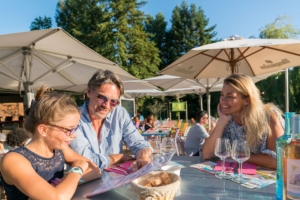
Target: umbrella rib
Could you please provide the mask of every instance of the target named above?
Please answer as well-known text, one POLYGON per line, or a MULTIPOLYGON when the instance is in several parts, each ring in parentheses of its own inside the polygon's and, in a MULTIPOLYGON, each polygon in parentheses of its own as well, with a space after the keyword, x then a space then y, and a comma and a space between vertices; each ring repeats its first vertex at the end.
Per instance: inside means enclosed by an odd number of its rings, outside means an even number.
POLYGON ((265 47, 262 47, 262 48, 254 52, 253 52, 246 56, 243 56, 243 58, 237 60, 237 62, 242 60, 244 57, 244 59, 250 56, 252 56, 252 55, 257 53, 265 49, 265 47))
POLYGON ((0 62, 4 63, 5 65, 7 62, 11 62, 10 61, 15 59, 22 55, 20 52, 21 52, 21 49, 19 49, 15 51, 1 58, 0 57, 0 62))
POLYGON ((266 46, 265 48, 266 48, 274 50, 279 51, 290 54, 298 56, 300 56, 300 54, 295 53, 288 51, 275 48, 266 46))
POLYGON ((199 73, 195 76, 194 75, 194 79, 195 79, 199 76, 200 72, 201 74, 203 70, 214 60, 219 60, 227 62, 225 60, 219 59, 216 57, 221 54, 219 53, 221 53, 223 49, 222 49, 214 56, 207 55, 205 54, 201 54, 204 55, 208 56, 212 58, 210 61, 210 62, 207 63, 207 65, 205 65, 199 73))
POLYGON ((56 72, 66 79, 68 81, 74 85, 75 87, 76 85, 76 83, 75 83, 67 77, 67 76, 60 72, 59 71, 75 63, 75 61, 70 61, 72 62, 67 65, 57 70, 56 68, 57 68, 61 65, 68 61, 70 58, 69 56, 68 59, 62 62, 56 66, 54 67, 50 65, 50 62, 40 56, 39 57, 36 53, 35 55, 35 59, 36 58, 41 62, 45 64, 50 70, 39 77, 32 82, 36 82, 34 81, 41 79, 45 77, 48 77, 45 75, 50 74, 47 76, 51 75, 56 72), (55 70, 55 72, 52 71, 55 70), (52 72, 52 74, 49 73, 52 72))
MULTIPOLYGON (((241 52, 239 48, 236 49, 239 51, 240 55, 238 58, 241 57, 241 61, 243 58, 248 65, 249 66, 251 66, 247 59, 248 58, 244 56, 244 53, 250 48, 248 48, 243 52, 241 52)), ((253 75, 255 75, 255 74, 252 67, 249 67, 252 72, 253 75)), ((263 50, 264 49, 261 49, 256 52, 263 50)))
MULTIPOLYGON (((69 56, 70 56, 74 59, 79 59, 84 61, 88 61, 97 63, 110 65, 114 66, 118 66, 114 63, 110 63, 99 61, 87 59, 79 57, 68 55, 69 56)), ((42 54, 51 54, 59 56, 66 56, 65 54, 61 54, 53 52, 44 51, 42 50, 37 51, 42 54)))
POLYGON ((14 75, 16 76, 14 77, 8 74, 2 70, 0 68, 0 71, 1 73, 6 75, 9 76, 9 77, 14 79, 15 80, 23 82, 22 78, 20 77, 16 74, 9 68, 3 63, 1 61, 0 64, 1 65, 9 71, 14 75))
POLYGON ((48 33, 44 35, 32 42, 31 43, 30 45, 27 46, 36 45, 34 44, 45 38, 51 35, 52 35, 57 32, 61 30, 60 28, 57 28, 48 33))

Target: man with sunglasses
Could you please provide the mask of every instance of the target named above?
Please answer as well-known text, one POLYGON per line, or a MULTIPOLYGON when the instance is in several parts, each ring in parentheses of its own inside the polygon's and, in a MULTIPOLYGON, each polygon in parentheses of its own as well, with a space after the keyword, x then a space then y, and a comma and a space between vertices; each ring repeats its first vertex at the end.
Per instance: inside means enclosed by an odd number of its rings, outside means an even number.
POLYGON ((124 162, 133 158, 122 154, 123 146, 123 141, 134 154, 136 159, 135 163, 132 167, 134 171, 150 162, 149 155, 147 155, 149 148, 152 151, 151 145, 143 138, 134 125, 127 111, 123 107, 119 106, 119 101, 120 97, 124 92, 124 87, 119 77, 114 73, 108 70, 96 72, 88 82, 87 95, 88 99, 81 108, 81 117, 77 131, 76 129, 77 138, 73 140, 70 145, 73 150, 91 160, 102 169, 120 162, 124 162))

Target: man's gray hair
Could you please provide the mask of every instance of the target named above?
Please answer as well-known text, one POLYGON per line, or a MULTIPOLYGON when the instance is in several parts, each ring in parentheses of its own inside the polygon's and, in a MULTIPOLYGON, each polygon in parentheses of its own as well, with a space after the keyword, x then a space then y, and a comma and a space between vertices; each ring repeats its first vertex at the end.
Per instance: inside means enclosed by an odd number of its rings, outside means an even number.
POLYGON ((118 75, 117 75, 113 72, 108 70, 102 71, 104 70, 99 70, 92 76, 88 83, 88 87, 92 89, 93 90, 103 85, 104 84, 113 84, 117 86, 120 91, 120 95, 123 95, 124 93, 124 87, 122 82, 118 75))

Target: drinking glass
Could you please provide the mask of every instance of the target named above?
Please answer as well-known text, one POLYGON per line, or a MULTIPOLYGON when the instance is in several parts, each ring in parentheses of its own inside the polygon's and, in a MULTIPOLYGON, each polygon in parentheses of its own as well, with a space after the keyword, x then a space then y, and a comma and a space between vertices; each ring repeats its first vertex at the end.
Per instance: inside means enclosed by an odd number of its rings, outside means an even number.
POLYGON ((232 146, 232 151, 231 155, 233 159, 237 161, 239 164, 239 172, 238 176, 236 180, 241 181, 242 181, 243 176, 242 175, 242 163, 249 159, 250 157, 250 150, 247 141, 241 140, 234 140, 232 146))
POLYGON ((164 154, 172 152, 175 149, 174 144, 174 138, 166 137, 165 136, 162 140, 161 147, 161 152, 164 154))
POLYGON ((219 157, 222 161, 222 169, 221 173, 217 175, 218 177, 222 178, 226 177, 224 165, 225 163, 225 159, 230 156, 231 150, 231 148, 229 139, 223 138, 217 138, 215 145, 215 149, 214 151, 215 155, 219 157))

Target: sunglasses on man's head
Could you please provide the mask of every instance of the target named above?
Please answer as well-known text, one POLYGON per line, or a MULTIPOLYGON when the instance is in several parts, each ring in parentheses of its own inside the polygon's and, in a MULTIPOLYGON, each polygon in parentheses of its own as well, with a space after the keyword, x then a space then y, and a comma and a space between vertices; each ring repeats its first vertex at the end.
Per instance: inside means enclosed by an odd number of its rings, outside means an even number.
POLYGON ((115 106, 119 105, 119 101, 115 99, 111 99, 105 96, 106 95, 98 94, 97 97, 97 101, 102 104, 108 101, 109 101, 111 107, 115 107, 115 106))

